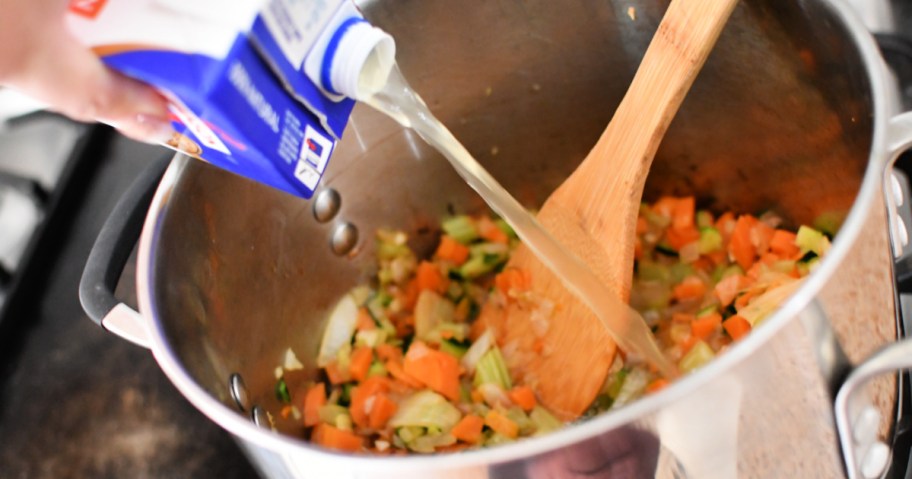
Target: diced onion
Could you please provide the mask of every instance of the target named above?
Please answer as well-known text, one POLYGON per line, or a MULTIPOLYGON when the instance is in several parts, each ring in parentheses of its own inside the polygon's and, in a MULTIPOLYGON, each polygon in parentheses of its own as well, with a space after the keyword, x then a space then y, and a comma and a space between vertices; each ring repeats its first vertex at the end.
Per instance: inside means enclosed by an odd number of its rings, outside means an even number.
POLYGON ((462 366, 466 369, 467 375, 472 375, 478 362, 481 358, 490 348, 494 343, 494 338, 491 330, 487 329, 469 348, 461 360, 462 366))

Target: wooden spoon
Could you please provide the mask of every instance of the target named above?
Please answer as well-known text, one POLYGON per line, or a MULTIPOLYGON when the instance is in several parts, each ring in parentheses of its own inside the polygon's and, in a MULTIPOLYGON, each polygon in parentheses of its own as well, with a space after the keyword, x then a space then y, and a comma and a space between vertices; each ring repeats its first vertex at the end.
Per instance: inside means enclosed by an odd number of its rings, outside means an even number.
MULTIPOLYGON (((617 295, 616 308, 607 315, 615 318, 614 337, 624 340, 647 328, 638 315, 628 315, 619 299, 627 302, 632 277, 635 228, 645 181, 653 158, 670 123, 738 0, 673 0, 664 16, 627 93, 598 142, 578 168, 547 200, 538 214, 538 219, 557 240, 589 266, 606 286, 617 295)), ((564 419, 576 418, 592 403, 604 382, 616 350, 615 343, 605 326, 585 304, 564 287, 560 280, 523 245, 513 255, 507 267, 515 267, 529 272, 532 294, 529 299, 510 300, 500 306, 489 301, 480 316, 494 332, 512 375, 533 386, 541 402, 564 419)))

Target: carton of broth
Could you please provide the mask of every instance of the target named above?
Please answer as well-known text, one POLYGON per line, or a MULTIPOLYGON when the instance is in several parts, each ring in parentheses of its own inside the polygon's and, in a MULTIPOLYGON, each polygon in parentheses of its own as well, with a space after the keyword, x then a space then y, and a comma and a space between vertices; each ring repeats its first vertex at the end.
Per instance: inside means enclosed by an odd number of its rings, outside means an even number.
POLYGON ((178 134, 166 145, 235 173, 301 197, 310 198, 321 179, 334 148, 343 133, 354 104, 333 64, 340 55, 352 55, 345 49, 347 32, 371 28, 349 0, 266 0, 246 2, 159 0, 70 0, 67 22, 71 31, 110 67, 154 86, 169 100, 172 125, 178 134))

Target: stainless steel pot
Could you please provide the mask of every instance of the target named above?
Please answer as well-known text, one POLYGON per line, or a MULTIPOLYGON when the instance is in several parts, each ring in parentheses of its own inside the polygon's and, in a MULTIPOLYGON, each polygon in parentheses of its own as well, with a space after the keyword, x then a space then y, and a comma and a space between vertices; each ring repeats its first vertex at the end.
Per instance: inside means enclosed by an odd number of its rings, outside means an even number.
MULTIPOLYGON (((795 226, 828 212, 849 213, 827 257, 800 290, 757 330, 713 363, 657 394, 613 412, 545 436, 491 449, 427 457, 365 457, 333 453, 259 426, 250 418, 275 407, 272 372, 289 346, 303 359, 314 358, 328 310, 345 291, 369 278, 373 254, 372 232, 380 226, 409 230, 415 247, 426 252, 435 236, 434 226, 447 212, 478 212, 484 204, 418 136, 359 105, 314 202, 305 202, 181 156, 172 161, 151 203, 139 247, 137 280, 141 314, 115 305, 102 324, 150 348, 166 374, 194 405, 238 438, 265 476, 276 477, 426 478, 431 477, 838 477, 876 477, 885 463, 883 444, 895 411, 895 368, 912 366, 912 344, 899 341, 880 354, 870 354, 897 339, 892 253, 902 248, 889 240, 895 206, 883 187, 892 160, 912 142, 912 115, 893 111, 895 89, 872 39, 840 0, 746 0, 738 7, 663 142, 646 188, 647 199, 663 193, 694 194, 709 208, 745 211, 776 210, 795 226)), ((586 154, 618 104, 668 2, 510 0, 422 1, 364 0, 365 16, 397 38, 399 64, 415 89, 496 178, 526 205, 539 205, 586 154)))

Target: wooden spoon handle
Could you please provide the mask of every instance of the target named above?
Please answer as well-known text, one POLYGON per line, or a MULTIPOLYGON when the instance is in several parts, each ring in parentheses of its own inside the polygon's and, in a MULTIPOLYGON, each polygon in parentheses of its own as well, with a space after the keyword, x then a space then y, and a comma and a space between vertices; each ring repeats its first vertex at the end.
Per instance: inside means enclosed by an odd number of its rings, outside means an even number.
POLYGON ((617 197, 609 192, 620 187, 638 203, 653 158, 670 123, 714 45, 738 0, 673 0, 664 16, 627 93, 615 113, 610 123, 587 158, 561 188, 573 187, 573 195, 582 195, 572 202, 581 206, 580 218, 596 218, 611 210, 617 197))

